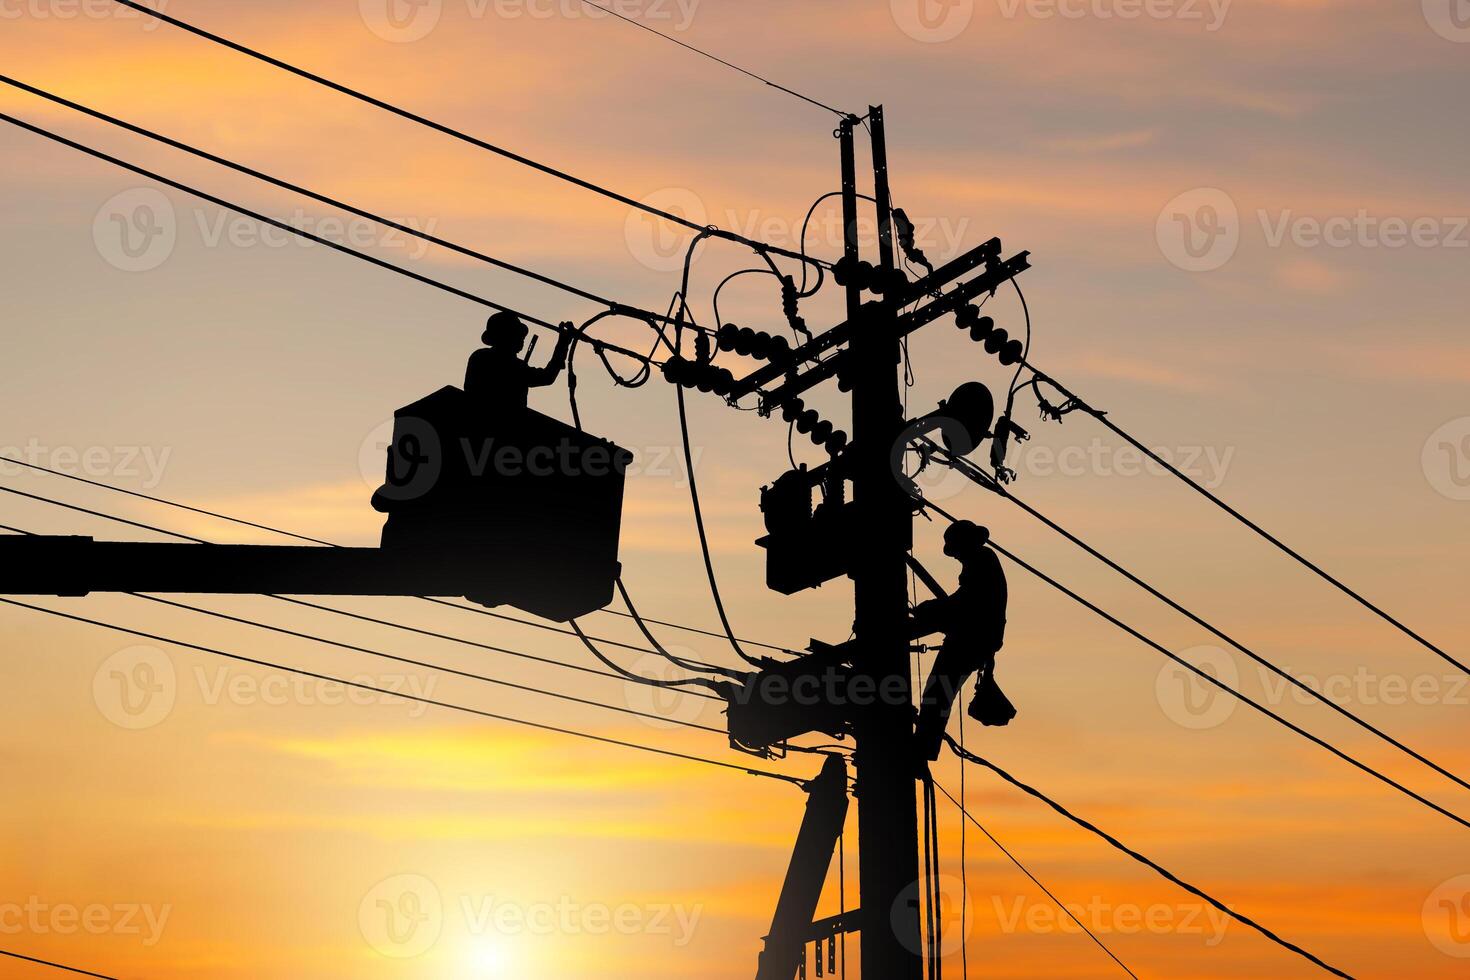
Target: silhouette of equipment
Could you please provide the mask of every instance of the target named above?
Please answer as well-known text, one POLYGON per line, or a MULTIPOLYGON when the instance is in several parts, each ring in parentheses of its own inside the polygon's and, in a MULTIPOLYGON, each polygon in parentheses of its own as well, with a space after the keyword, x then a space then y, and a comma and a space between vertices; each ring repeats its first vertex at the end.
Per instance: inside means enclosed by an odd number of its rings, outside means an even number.
POLYGON ((784 662, 769 660, 763 668, 750 674, 741 682, 722 685, 722 692, 728 702, 727 719, 730 737, 735 743, 750 749, 765 749, 816 730, 839 738, 849 731, 853 705, 876 696, 875 692, 857 690, 853 672, 848 664, 855 651, 851 643, 834 646, 811 639, 809 654, 784 662))
POLYGON ((232 594, 461 596, 486 606, 508 605, 554 621, 567 621, 609 604, 620 572, 618 552, 625 471, 632 458, 629 451, 526 408, 527 389, 556 380, 572 335, 569 326, 546 368, 532 368, 518 357, 526 328, 515 317, 498 313, 486 328, 487 347, 472 356, 464 390, 448 386, 396 412, 384 483, 372 497, 373 508, 387 515, 380 548, 104 542, 87 537, 28 536, 0 538, 0 593, 81 596, 91 592, 228 593, 232 594))
POLYGON ((388 449, 385 483, 372 497, 373 508, 388 515, 382 534, 382 549, 417 565, 449 560, 460 569, 461 595, 485 606, 509 605, 557 621, 565 621, 609 604, 621 566, 617 560, 625 471, 632 457, 626 450, 527 408, 512 409, 492 417, 482 416, 462 389, 446 387, 396 412, 393 440, 388 449))
POLYGON ((805 962, 805 947, 808 942, 818 943, 820 971, 820 950, 823 939, 829 943, 829 955, 835 950, 835 934, 853 930, 861 914, 851 909, 843 915, 819 921, 814 920, 822 889, 844 826, 848 809, 848 779, 846 762, 839 754, 828 755, 819 774, 806 785, 808 800, 803 820, 758 967, 756 980, 790 980, 805 962))

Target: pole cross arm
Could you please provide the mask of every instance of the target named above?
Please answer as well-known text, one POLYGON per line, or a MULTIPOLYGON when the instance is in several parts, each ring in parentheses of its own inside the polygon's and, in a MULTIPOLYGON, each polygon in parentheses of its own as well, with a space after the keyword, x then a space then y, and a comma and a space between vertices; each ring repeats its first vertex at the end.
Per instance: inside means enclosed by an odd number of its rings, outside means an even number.
MULTIPOLYGON (((885 312, 889 315, 938 291, 940 287, 983 264, 993 264, 999 257, 1003 243, 997 238, 991 238, 910 285, 898 296, 868 303, 864 307, 865 313, 885 312)), ((793 363, 810 360, 848 340, 856 321, 850 318, 792 350, 788 362, 793 363)), ((729 396, 738 399, 781 377, 785 371, 784 365, 768 364, 737 381, 729 396)))
MULTIPOLYGON (((905 336, 946 314, 957 311, 972 299, 984 293, 991 293, 1001 285, 1030 268, 1029 252, 1023 251, 1009 259, 991 266, 986 272, 966 282, 925 306, 898 317, 895 322, 898 336, 905 336)), ((769 413, 814 386, 837 375, 849 361, 852 354, 848 351, 834 355, 802 374, 791 378, 761 399, 761 412, 769 413)), ((829 334, 847 326, 833 328, 829 334)))

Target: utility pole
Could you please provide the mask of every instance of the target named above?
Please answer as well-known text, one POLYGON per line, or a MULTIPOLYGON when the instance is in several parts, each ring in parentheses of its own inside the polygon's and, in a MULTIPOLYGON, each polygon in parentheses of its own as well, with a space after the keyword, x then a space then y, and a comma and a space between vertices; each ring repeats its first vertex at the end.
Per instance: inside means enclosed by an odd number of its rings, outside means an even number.
MULTIPOLYGON (((890 448, 903 429, 898 373, 900 338, 895 311, 888 303, 864 309, 860 284, 847 285, 848 318, 854 325, 850 342, 853 437, 851 467, 853 498, 864 541, 854 552, 850 574, 854 584, 856 668, 879 694, 872 704, 854 710, 860 849, 860 890, 864 917, 860 936, 862 975, 885 980, 922 980, 920 942, 918 836, 906 574, 906 558, 912 543, 912 505, 890 469, 890 448), (912 907, 900 906, 906 894, 914 896, 912 907)), ((869 107, 881 269, 887 275, 894 267, 883 108, 869 107)), ((859 251, 853 117, 840 125, 845 256, 854 264, 859 251)))

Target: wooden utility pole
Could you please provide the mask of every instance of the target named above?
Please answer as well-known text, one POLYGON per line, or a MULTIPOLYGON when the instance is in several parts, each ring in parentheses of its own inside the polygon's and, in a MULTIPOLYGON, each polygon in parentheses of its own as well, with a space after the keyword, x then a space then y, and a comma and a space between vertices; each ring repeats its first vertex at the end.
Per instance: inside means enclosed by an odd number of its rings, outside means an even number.
MULTIPOLYGON (((904 427, 899 388, 900 332, 890 304, 863 307, 861 285, 851 281, 847 288, 848 319, 854 326, 850 340, 853 436, 851 468, 853 496, 864 541, 854 551, 850 573, 854 587, 857 670, 868 675, 877 696, 872 704, 854 708, 860 849, 860 883, 863 918, 860 932, 862 976, 894 980, 922 980, 918 895, 919 853, 905 559, 911 547, 913 506, 891 470, 890 449, 904 427)), ((874 165, 880 269, 885 276, 895 267, 882 107, 870 107, 868 116, 874 165)), ((854 128, 858 121, 849 116, 840 127, 845 258, 855 265, 859 252, 854 128)))

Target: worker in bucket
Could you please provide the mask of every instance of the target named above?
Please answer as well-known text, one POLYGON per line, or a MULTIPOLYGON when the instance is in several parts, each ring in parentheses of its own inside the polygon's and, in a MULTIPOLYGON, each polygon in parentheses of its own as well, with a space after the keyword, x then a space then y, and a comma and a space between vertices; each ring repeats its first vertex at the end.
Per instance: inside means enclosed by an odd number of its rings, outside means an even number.
POLYGON ((968 521, 957 521, 945 530, 943 553, 961 564, 956 592, 946 596, 926 574, 926 582, 937 596, 918 605, 913 611, 916 637, 939 632, 945 638, 925 684, 916 731, 917 748, 922 758, 932 761, 938 758, 954 702, 970 674, 978 674, 975 694, 967 714, 985 726, 1004 726, 1014 718, 1016 711, 994 680, 995 655, 1003 645, 1008 594, 1006 578, 997 554, 988 547, 989 530, 968 521))
POLYGON ((484 346, 470 355, 463 390, 493 418, 526 409, 529 389, 553 384, 564 368, 575 331, 571 323, 562 323, 557 344, 549 361, 542 367, 533 367, 522 353, 529 329, 515 313, 497 312, 489 318, 481 339, 484 346))

